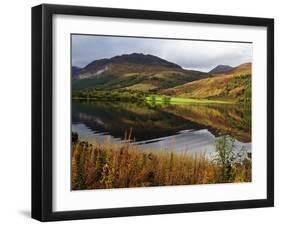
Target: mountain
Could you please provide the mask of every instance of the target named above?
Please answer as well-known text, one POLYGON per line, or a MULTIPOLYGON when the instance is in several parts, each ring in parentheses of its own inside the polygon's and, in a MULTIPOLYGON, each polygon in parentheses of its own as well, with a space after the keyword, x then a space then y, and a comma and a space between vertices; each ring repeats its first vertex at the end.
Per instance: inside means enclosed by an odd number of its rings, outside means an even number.
POLYGON ((210 69, 209 74, 219 74, 228 72, 232 70, 233 68, 233 67, 226 65, 219 65, 217 66, 211 70, 210 69))
POLYGON ((77 78, 82 69, 83 68, 75 67, 77 66, 72 66, 72 73, 71 71, 72 75, 72 78, 77 78))
POLYGON ((183 97, 200 98, 215 98, 232 99, 240 101, 249 101, 251 98, 251 63, 246 63, 238 66, 232 69, 231 71, 224 73, 218 75, 214 74, 207 78, 191 82, 181 85, 167 89, 161 91, 162 94, 166 95, 183 97))
POLYGON ((82 74, 91 72, 93 73, 97 72, 107 66, 111 64, 118 64, 116 65, 124 64, 143 65, 150 66, 154 66, 161 67, 159 66, 170 68, 181 69, 180 65, 175 64, 160 58, 149 54, 145 55, 141 53, 133 53, 131 54, 125 54, 120 56, 116 56, 109 59, 106 59, 96 60, 87 65, 81 72, 82 74))
POLYGON ((72 81, 73 90, 90 89, 115 90, 122 89, 140 91, 152 91, 169 88, 199 79, 206 78, 207 74, 199 71, 187 70, 176 64, 155 56, 148 54, 147 55, 140 53, 133 53, 113 57, 108 59, 102 59, 93 61, 81 70, 77 78, 72 81))

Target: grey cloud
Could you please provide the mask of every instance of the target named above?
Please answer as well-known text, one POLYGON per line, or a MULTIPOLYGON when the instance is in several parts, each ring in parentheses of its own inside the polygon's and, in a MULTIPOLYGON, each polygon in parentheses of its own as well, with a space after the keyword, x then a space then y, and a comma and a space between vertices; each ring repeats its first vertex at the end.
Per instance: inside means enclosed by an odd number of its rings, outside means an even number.
POLYGON ((217 42, 203 41, 179 40, 156 39, 124 37, 102 36, 77 35, 72 35, 72 65, 75 66, 83 67, 94 60, 105 58, 109 58, 118 55, 127 54, 135 52, 155 55, 180 65, 185 68, 208 71, 219 64, 225 64, 233 66, 236 66, 242 63, 251 62, 252 58, 252 44, 244 43, 217 42))

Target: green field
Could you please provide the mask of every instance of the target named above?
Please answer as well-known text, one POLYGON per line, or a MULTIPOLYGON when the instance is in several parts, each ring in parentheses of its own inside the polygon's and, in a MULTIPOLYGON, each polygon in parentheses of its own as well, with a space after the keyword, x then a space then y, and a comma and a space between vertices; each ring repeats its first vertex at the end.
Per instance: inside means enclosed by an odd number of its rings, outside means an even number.
POLYGON ((232 101, 216 100, 202 99, 190 98, 176 97, 172 97, 160 95, 150 95, 145 98, 146 101, 151 102, 156 102, 163 103, 167 102, 173 104, 197 104, 195 103, 202 104, 208 104, 212 103, 221 104, 231 104, 235 103, 232 101))
POLYGON ((151 93, 146 93, 138 91, 127 90, 111 91, 101 91, 90 90, 84 91, 74 92, 72 95, 72 99, 98 100, 111 101, 137 102, 142 103, 147 102, 145 103, 162 104, 213 104, 211 103, 218 104, 231 104, 235 103, 235 99, 219 99, 211 98, 213 99, 201 98, 196 98, 172 96, 155 94, 151 93))

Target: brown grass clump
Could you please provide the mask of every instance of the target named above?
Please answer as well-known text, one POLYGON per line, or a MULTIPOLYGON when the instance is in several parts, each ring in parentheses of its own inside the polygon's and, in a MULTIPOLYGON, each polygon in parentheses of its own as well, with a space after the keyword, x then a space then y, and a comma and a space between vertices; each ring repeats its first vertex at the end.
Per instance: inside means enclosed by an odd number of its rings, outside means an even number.
POLYGON ((184 153, 163 152, 155 151, 147 152, 139 149, 138 146, 129 143, 119 144, 113 144, 109 141, 104 144, 96 142, 92 143, 82 142, 79 141, 72 144, 72 173, 71 177, 73 190, 90 189, 118 188, 141 187, 155 186, 178 185, 203 184, 234 182, 246 182, 251 181, 251 162, 249 161, 245 164, 232 164, 231 177, 225 174, 225 166, 222 166, 219 161, 213 161, 207 158, 204 154, 196 155, 191 155, 184 153))

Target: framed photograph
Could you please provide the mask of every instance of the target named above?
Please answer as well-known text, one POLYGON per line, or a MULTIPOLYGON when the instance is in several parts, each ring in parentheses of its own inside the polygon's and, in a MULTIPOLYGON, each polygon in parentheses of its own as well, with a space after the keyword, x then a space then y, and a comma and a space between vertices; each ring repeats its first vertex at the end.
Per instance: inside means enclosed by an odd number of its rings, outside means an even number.
POLYGON ((32 8, 32 217, 41 221, 48 221, 171 213, 265 207, 274 206, 274 19, 152 11, 43 4, 32 8))

